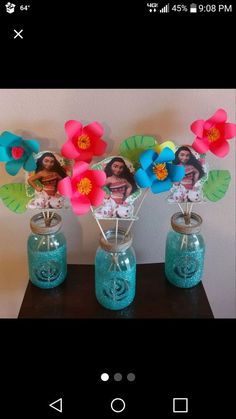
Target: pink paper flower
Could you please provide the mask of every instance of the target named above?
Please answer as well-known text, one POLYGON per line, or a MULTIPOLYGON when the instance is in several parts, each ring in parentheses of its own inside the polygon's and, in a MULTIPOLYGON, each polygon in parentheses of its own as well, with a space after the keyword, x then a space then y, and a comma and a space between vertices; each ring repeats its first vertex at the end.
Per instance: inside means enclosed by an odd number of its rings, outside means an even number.
POLYGON ((58 190, 61 195, 66 196, 70 198, 73 210, 76 215, 81 215, 86 214, 90 210, 90 206, 98 206, 102 204, 105 194, 101 187, 105 185, 106 175, 104 171, 100 170, 89 170, 89 164, 85 162, 76 162, 73 167, 73 173, 72 177, 66 177, 61 180, 58 184, 58 190))
POLYGON ((200 153, 205 153, 210 150, 213 153, 219 157, 224 157, 228 154, 229 150, 229 145, 226 140, 233 138, 236 134, 236 124, 226 122, 227 118, 227 112, 223 109, 218 109, 213 116, 206 120, 198 120, 194 121, 191 125, 191 129, 197 136, 194 141, 192 145, 193 149, 200 153))
POLYGON ((104 132, 103 128, 98 122, 94 122, 88 125, 83 127, 79 121, 70 120, 65 123, 65 130, 68 137, 66 143, 62 146, 61 153, 63 156, 69 159, 73 159, 79 161, 91 162, 93 156, 101 156, 105 151, 107 145, 105 141, 101 139, 104 132))

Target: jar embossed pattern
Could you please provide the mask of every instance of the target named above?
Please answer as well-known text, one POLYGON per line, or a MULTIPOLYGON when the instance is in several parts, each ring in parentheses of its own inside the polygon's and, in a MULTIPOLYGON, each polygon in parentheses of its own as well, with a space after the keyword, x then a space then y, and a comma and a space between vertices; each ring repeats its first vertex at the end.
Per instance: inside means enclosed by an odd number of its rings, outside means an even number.
POLYGON ((41 288, 53 288, 61 284, 65 279, 67 272, 67 249, 65 235, 60 231, 62 224, 61 217, 56 213, 51 220, 49 225, 45 225, 45 220, 42 213, 34 215, 31 219, 30 225, 32 232, 28 239, 28 262, 30 279, 33 284, 41 288))
POLYGON ((200 232, 202 222, 202 218, 197 214, 193 213, 188 217, 180 212, 172 215, 171 222, 172 229, 167 235, 165 255, 165 274, 169 282, 178 287, 183 288, 190 288, 198 284, 201 280, 203 274, 204 264, 205 245, 204 240, 200 232))
POLYGON ((119 229, 116 237, 115 230, 110 230, 105 233, 107 240, 106 240, 101 236, 100 241, 100 245, 96 252, 95 263, 95 290, 97 301, 103 306, 108 309, 115 310, 123 309, 132 303, 135 297, 136 283, 136 258, 134 250, 132 246, 132 238, 130 234, 126 236, 123 230, 119 229))

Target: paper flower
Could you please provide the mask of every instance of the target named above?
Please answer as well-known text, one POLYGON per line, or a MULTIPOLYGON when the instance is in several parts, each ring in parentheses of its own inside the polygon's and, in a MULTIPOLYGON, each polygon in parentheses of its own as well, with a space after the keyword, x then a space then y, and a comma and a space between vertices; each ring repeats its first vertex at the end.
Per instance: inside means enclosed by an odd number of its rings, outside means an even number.
POLYGON ((193 133, 197 135, 192 145, 193 149, 200 153, 205 153, 210 150, 214 154, 219 157, 224 157, 228 154, 229 150, 229 143, 225 140, 233 138, 236 134, 236 124, 226 122, 227 118, 227 112, 223 109, 218 109, 213 116, 206 120, 198 120, 194 121, 191 125, 191 129, 193 133))
POLYGON ((32 172, 36 167, 36 163, 34 159, 33 154, 38 152, 40 147, 38 141, 33 139, 25 140, 21 137, 14 134, 10 132, 4 131, 0 136, 0 161, 6 162, 5 168, 8 173, 13 176, 17 174, 22 167, 27 171, 32 172))
POLYGON ((90 206, 98 206, 102 204, 105 194, 101 187, 105 185, 106 175, 104 171, 100 170, 89 170, 89 164, 86 162, 76 162, 73 167, 73 172, 72 177, 66 177, 58 183, 58 190, 60 194, 66 196, 70 198, 73 210, 76 215, 82 215, 86 213, 90 210, 90 206))
POLYGON ((67 141, 62 147, 61 151, 62 155, 70 159, 78 160, 80 161, 91 162, 93 156, 101 156, 105 152, 107 144, 101 138, 104 132, 103 128, 98 122, 94 122, 88 125, 83 127, 80 121, 70 120, 65 123, 65 130, 68 137, 67 141))
POLYGON ((141 188, 145 188, 150 187, 152 192, 155 194, 167 191, 172 187, 172 182, 179 182, 184 177, 185 171, 184 166, 174 165, 170 162, 175 159, 175 152, 168 147, 166 147, 161 150, 160 155, 152 150, 147 150, 141 154, 140 159, 141 168, 136 171, 135 178, 136 182, 141 188))

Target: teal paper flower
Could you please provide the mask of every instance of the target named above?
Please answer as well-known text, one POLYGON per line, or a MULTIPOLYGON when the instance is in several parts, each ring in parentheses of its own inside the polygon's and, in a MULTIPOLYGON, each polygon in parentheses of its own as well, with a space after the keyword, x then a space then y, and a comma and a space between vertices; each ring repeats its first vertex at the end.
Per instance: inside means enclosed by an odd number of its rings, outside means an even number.
POLYGON ((25 140, 21 137, 14 134, 10 132, 4 131, 0 136, 0 162, 6 162, 5 168, 8 174, 13 176, 17 174, 22 167, 29 172, 36 170, 36 163, 33 156, 33 153, 38 153, 40 147, 38 141, 33 139, 25 140))
POLYGON ((161 150, 160 154, 152 150, 147 150, 142 153, 140 157, 140 162, 141 168, 138 169, 134 176, 136 182, 141 188, 145 188, 150 187, 152 192, 155 194, 167 191, 172 187, 172 182, 177 182, 181 181, 185 174, 185 170, 183 166, 177 165, 172 164, 171 161, 175 159, 175 153, 169 148, 167 147, 161 150))

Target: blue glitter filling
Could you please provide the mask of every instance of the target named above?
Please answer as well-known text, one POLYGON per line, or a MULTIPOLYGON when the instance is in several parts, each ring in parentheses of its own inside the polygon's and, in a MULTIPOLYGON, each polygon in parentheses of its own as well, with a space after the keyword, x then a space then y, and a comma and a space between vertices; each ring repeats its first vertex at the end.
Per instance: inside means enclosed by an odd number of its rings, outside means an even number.
POLYGON ((114 263, 112 254, 99 250, 96 255, 95 270, 95 291, 98 302, 107 309, 116 310, 121 310, 131 304, 135 297, 136 281, 136 262, 135 258, 131 252, 122 253, 118 254, 118 261, 119 267, 114 263))
POLYGON ((165 258, 165 273, 168 280, 174 285, 181 288, 190 288, 198 284, 201 280, 203 274, 204 264, 205 245, 202 236, 198 234, 183 235, 172 231, 167 235, 165 258))
POLYGON ((168 258, 166 258, 165 267, 165 273, 169 281, 173 284, 179 287, 184 288, 189 288, 194 286, 198 284, 201 280, 203 274, 204 260, 204 249, 200 249, 200 250, 192 252, 181 252, 177 253, 169 251, 168 258))
POLYGON ((67 272, 66 249, 66 245, 63 245, 55 249, 48 251, 37 251, 33 250, 28 246, 29 273, 31 282, 38 287, 47 289, 56 287, 62 283, 65 279, 67 272))

